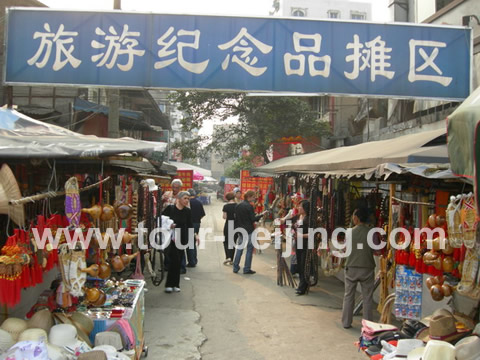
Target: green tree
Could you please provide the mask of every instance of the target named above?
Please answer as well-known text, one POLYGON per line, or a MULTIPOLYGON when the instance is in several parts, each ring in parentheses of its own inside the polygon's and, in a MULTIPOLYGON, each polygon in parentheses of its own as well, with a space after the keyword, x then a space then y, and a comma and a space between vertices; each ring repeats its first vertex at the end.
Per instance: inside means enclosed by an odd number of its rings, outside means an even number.
POLYGON ((238 158, 242 150, 248 150, 251 157, 261 156, 268 162, 267 152, 273 142, 283 137, 298 136, 318 139, 329 132, 328 125, 319 120, 319 114, 312 110, 305 98, 281 96, 249 96, 244 93, 230 93, 195 91, 181 91, 173 93, 171 100, 187 115, 182 120, 182 131, 188 132, 196 129, 200 129, 206 120, 216 119, 222 123, 231 118, 237 118, 236 122, 227 126, 217 126, 213 136, 197 136, 190 140, 176 142, 172 146, 180 150, 184 158, 191 158, 204 157, 211 152, 215 152, 225 159, 238 158))
POLYGON ((242 170, 252 170, 254 166, 253 165, 250 158, 244 158, 234 161, 233 163, 230 167, 226 169, 224 173, 225 177, 234 178, 240 179, 241 171, 242 170))

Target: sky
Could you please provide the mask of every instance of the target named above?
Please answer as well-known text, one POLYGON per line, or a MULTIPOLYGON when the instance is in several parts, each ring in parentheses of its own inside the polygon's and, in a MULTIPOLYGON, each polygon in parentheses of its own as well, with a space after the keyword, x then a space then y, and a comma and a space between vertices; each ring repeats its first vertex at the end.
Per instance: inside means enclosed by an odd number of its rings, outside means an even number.
MULTIPOLYGON (((162 13, 176 13, 206 15, 206 14, 215 15, 261 16, 268 16, 269 12, 272 8, 273 0, 169 0, 121 0, 122 10, 131 11, 162 13)), ((51 8, 63 9, 94 10, 109 10, 113 9, 113 0, 39 0, 51 8)), ((373 21, 383 22, 388 21, 388 0, 364 0, 356 2, 368 2, 372 3, 372 15, 373 21)))
MULTIPOLYGON (((272 9, 273 0, 168 0, 121 0, 121 8, 125 11, 132 11, 162 13, 188 14, 201 15, 224 15, 247 16, 254 16, 267 17, 272 9)), ((51 8, 70 10, 109 10, 113 9, 114 0, 38 0, 51 8)), ((362 0, 356 2, 368 2, 372 3, 372 20, 375 22, 388 22, 389 19, 388 0, 362 0)), ((211 135, 215 121, 206 121, 199 133, 205 135, 211 135)))

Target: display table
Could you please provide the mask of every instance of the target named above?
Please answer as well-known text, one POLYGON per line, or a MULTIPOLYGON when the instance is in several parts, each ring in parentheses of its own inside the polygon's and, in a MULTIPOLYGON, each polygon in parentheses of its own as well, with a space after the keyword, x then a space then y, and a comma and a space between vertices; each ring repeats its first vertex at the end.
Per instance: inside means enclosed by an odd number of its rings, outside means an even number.
POLYGON ((89 309, 88 314, 94 321, 94 328, 90 335, 91 342, 94 343, 96 334, 103 331, 107 331, 117 321, 121 319, 127 320, 135 336, 135 358, 139 359, 144 349, 144 334, 143 330, 144 324, 144 291, 145 281, 141 280, 135 280, 131 279, 124 282, 130 289, 134 289, 134 297, 131 307, 124 307, 124 311, 122 315, 115 318, 115 310, 111 311, 107 307, 103 308, 89 309))

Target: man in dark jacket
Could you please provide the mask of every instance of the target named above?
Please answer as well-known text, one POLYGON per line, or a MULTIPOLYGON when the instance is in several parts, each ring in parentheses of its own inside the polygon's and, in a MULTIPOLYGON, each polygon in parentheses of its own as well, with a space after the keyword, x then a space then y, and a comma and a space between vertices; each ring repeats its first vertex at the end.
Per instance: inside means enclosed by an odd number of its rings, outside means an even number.
MULTIPOLYGON (((190 207, 192 215, 192 221, 195 235, 198 235, 201 223, 201 219, 205 216, 204 208, 202 204, 196 197, 196 193, 194 189, 189 189, 188 191, 190 194, 190 207)), ((188 262, 187 267, 194 267, 198 264, 197 253, 197 245, 195 240, 193 249, 189 247, 187 249, 187 258, 188 262)))
POLYGON ((254 224, 266 213, 264 212, 258 215, 255 214, 251 202, 255 202, 255 192, 250 190, 245 193, 243 202, 239 203, 236 207, 235 212, 235 228, 240 228, 244 230, 243 235, 240 231, 237 242, 238 246, 235 253, 235 257, 233 265, 233 272, 237 274, 241 266, 239 266, 245 245, 246 245, 247 249, 243 273, 246 274, 255 274, 255 271, 251 270, 251 266, 253 251, 252 234, 254 230, 254 224), (245 238, 245 231, 247 235, 245 238))

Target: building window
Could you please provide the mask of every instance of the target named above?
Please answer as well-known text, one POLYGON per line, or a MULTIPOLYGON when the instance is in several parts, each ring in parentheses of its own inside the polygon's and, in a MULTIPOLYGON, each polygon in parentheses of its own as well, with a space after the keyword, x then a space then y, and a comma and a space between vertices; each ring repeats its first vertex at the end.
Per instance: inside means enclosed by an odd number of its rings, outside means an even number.
POLYGON ((446 6, 454 0, 436 0, 435 3, 437 12, 441 9, 446 6))
POLYGON ((292 8, 291 11, 292 16, 300 17, 304 17, 307 16, 307 9, 303 8, 292 8))
POLYGON ((366 13, 358 12, 351 12, 351 19, 354 20, 366 20, 366 13))
POLYGON ((340 17, 340 11, 336 10, 330 10, 326 13, 328 14, 328 18, 337 19, 341 18, 340 17))

